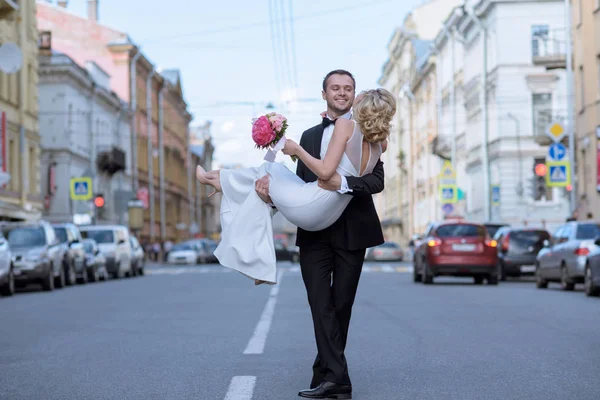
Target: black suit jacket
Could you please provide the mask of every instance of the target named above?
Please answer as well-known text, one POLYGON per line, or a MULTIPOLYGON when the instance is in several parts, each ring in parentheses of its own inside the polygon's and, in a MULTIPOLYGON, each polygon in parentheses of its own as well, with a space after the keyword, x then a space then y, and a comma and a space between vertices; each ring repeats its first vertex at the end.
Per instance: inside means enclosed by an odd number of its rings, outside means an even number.
MULTIPOLYGON (((372 199, 372 195, 381 192, 384 188, 384 178, 383 163, 380 159, 374 168, 373 172, 362 177, 346 177, 353 198, 338 220, 331 226, 321 231, 313 232, 298 228, 296 245, 300 247, 316 242, 325 241, 331 241, 333 245, 348 250, 358 250, 379 245, 384 242, 381 224, 372 199)), ((320 159, 321 143, 324 129, 321 124, 304 131, 299 144, 312 156, 320 159)), ((296 174, 306 182, 314 182, 319 178, 298 158, 296 174)))

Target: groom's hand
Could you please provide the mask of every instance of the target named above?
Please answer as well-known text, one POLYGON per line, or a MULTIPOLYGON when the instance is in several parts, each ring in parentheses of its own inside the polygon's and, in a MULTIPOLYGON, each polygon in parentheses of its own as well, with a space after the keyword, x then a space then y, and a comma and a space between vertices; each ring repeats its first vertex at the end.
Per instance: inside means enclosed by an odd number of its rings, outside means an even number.
POLYGON ((269 179, 268 175, 265 175, 265 176, 259 179, 255 182, 255 189, 258 195, 264 202, 268 204, 272 204, 271 197, 270 199, 269 192, 269 179))
POLYGON ((336 191, 340 189, 341 187, 341 176, 337 173, 336 173, 328 180, 326 180, 318 179, 318 186, 323 189, 331 191, 336 191))

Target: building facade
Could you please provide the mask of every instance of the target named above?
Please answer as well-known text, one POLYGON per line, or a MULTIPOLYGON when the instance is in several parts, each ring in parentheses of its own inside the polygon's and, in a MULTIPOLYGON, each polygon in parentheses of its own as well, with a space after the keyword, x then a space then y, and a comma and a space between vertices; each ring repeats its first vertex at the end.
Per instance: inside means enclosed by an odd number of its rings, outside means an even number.
POLYGON ((131 171, 125 170, 131 148, 130 143, 129 106, 111 91, 108 76, 93 62, 88 62, 86 68, 82 68, 66 55, 41 49, 39 59, 39 103, 42 110, 40 114, 41 158, 41 189, 45 199, 43 218, 53 222, 95 221, 125 224, 128 215, 127 202, 130 198, 123 194, 131 193, 131 171), (71 197, 70 182, 72 178, 92 177, 92 193, 104 195, 106 205, 98 212, 94 211, 92 200, 78 200, 71 197))
POLYGON ((17 3, 4 2, 0 12, 0 46, 10 46, 17 47, 22 56, 17 56, 12 60, 0 60, 0 211, 0 220, 34 220, 40 217, 43 204, 40 189, 40 142, 38 118, 38 35, 36 27, 36 4, 34 0, 24 0, 17 3), (13 69, 13 65, 20 64, 15 60, 21 61, 19 70, 13 69))
POLYGON ((98 20, 98 1, 88 1, 88 18, 83 18, 68 12, 65 1, 57 6, 38 1, 38 27, 41 33, 50 35, 53 49, 66 54, 81 66, 92 61, 110 77, 110 87, 120 99, 129 104, 131 113, 130 124, 131 156, 126 160, 131 166, 131 192, 123 195, 130 199, 136 198, 143 201, 146 209, 143 227, 137 234, 142 242, 169 241, 175 242, 190 237, 190 217, 192 164, 188 150, 190 115, 183 97, 180 73, 175 70, 158 70, 126 33, 102 25, 98 20))
POLYGON ((540 187, 534 171, 535 165, 545 161, 550 142, 545 132, 553 121, 564 124, 567 104, 564 63, 560 56, 560 44, 548 50, 548 44, 560 43, 560 33, 564 31, 564 10, 562 1, 469 1, 446 21, 445 28, 450 32, 456 32, 463 47, 463 84, 465 121, 464 158, 466 181, 466 218, 478 221, 501 221, 517 226, 522 224, 544 226, 551 229, 564 221, 569 212, 568 192, 561 188, 540 187), (496 199, 491 197, 496 189, 496 199))
POLYGON ((574 60, 573 66, 575 82, 574 92, 575 96, 574 102, 576 121, 576 159, 578 211, 578 218, 586 219, 588 213, 592 213, 593 217, 597 220, 600 214, 600 104, 600 35, 600 15, 598 11, 599 4, 597 0, 578 0, 572 2, 572 25, 574 60))

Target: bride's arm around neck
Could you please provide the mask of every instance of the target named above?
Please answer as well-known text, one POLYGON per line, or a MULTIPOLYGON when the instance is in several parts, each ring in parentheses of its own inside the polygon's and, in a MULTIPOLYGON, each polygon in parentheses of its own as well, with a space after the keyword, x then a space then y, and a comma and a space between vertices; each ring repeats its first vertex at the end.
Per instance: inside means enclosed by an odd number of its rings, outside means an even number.
POLYGON ((346 144, 353 132, 355 122, 341 118, 336 121, 332 137, 323 160, 313 157, 299 145, 296 154, 308 168, 322 180, 328 180, 334 175, 346 148, 346 144))

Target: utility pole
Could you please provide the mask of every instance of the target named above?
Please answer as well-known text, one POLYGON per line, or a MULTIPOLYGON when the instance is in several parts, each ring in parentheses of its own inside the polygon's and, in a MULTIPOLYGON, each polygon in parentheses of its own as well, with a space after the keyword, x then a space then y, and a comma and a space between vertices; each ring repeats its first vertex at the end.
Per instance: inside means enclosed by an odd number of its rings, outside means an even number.
POLYGON ((487 87, 487 71, 488 67, 487 62, 487 28, 483 22, 475 15, 473 9, 468 9, 467 13, 478 27, 480 34, 480 39, 482 42, 482 66, 480 90, 480 101, 483 135, 481 146, 482 154, 482 158, 484 193, 484 217, 486 221, 491 221, 491 197, 490 174, 490 168, 488 148, 489 125, 488 120, 487 87))
POLYGON ((567 118, 568 120, 566 125, 567 129, 569 154, 571 190, 570 195, 570 211, 572 215, 577 208, 577 188, 576 175, 575 152, 575 135, 574 130, 575 126, 574 115, 574 87, 573 64, 571 25, 571 9, 570 0, 564 0, 565 12, 565 25, 566 47, 566 79, 567 101, 567 118))
POLYGON ((155 73, 155 68, 152 69, 147 78, 146 83, 146 108, 147 142, 147 153, 148 175, 148 189, 149 205, 150 221, 149 234, 151 243, 154 243, 155 229, 155 205, 154 182, 153 153, 152 128, 152 80, 155 73))
POLYGON ((166 214, 165 191, 165 182, 164 159, 164 119, 163 104, 165 87, 160 87, 158 95, 158 139, 159 161, 159 180, 160 210, 160 233, 161 241, 165 241, 166 237, 166 214))
POLYGON ((132 113, 131 118, 131 142, 132 164, 132 185, 133 197, 137 199, 138 179, 138 165, 137 142, 136 117, 137 101, 137 64, 138 60, 142 55, 141 51, 138 47, 136 54, 132 57, 130 65, 130 87, 131 95, 130 108, 132 113))

